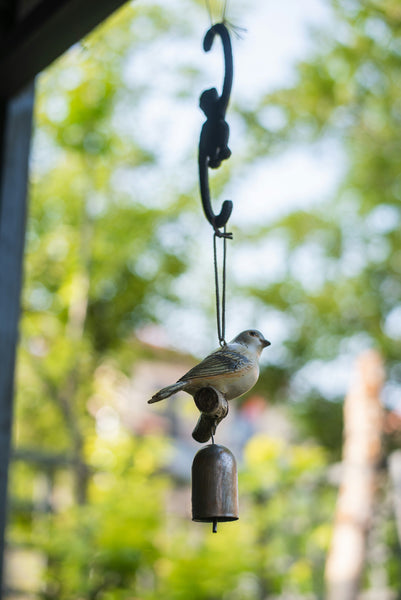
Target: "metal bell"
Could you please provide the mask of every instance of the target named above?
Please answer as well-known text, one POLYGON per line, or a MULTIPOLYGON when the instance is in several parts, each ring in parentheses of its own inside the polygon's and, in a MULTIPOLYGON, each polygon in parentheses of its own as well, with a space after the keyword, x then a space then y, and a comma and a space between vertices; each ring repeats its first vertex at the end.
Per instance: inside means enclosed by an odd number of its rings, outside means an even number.
POLYGON ((233 454, 225 447, 216 444, 212 444, 203 448, 195 455, 192 467, 192 515, 193 521, 213 523, 213 532, 217 532, 217 522, 238 520, 238 482, 236 461, 233 454))

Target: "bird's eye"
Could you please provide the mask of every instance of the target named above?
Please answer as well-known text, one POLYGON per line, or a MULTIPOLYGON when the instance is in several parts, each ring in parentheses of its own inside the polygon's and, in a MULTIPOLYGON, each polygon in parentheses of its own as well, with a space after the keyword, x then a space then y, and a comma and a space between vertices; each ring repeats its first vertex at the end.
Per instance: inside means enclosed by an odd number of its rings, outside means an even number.
POLYGON ((249 332, 251 336, 256 337, 257 337, 257 333, 255 331, 251 331, 249 332))

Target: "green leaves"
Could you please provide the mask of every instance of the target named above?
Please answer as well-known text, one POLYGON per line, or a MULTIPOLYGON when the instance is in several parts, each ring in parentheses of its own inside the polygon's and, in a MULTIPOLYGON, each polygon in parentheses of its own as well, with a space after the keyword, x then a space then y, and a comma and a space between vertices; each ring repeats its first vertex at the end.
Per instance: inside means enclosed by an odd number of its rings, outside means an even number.
MULTIPOLYGON (((166 150, 178 145, 190 121, 186 112, 187 100, 195 108, 203 76, 184 42, 197 23, 199 1, 189 8, 130 4, 41 75, 38 91, 19 368, 15 445, 32 453, 38 449, 64 457, 64 465, 45 474, 64 498, 55 514, 46 516, 18 509, 10 538, 33 537, 48 558, 44 598, 63 600, 82 598, 105 600, 207 599, 248 600, 280 594, 322 594, 323 557, 326 550, 334 501, 333 490, 327 483, 328 456, 338 460, 341 442, 341 395, 336 368, 369 344, 378 347, 386 358, 391 386, 399 389, 401 239, 400 122, 400 14, 398 1, 332 2, 334 22, 316 36, 315 53, 298 65, 296 84, 254 99, 255 110, 233 104, 230 108, 242 132, 230 166, 213 179, 215 203, 235 175, 235 185, 254 169, 264 170, 267 158, 294 147, 321 152, 319 141, 331 142, 333 164, 341 154, 340 184, 327 196, 264 222, 259 217, 254 227, 236 223, 235 252, 244 252, 247 278, 229 277, 231 312, 236 320, 243 312, 279 331, 256 390, 272 402, 286 404, 296 429, 293 443, 284 443, 261 434, 251 438, 245 449, 241 480, 241 522, 226 525, 218 537, 188 519, 189 489, 173 489, 171 476, 165 477, 170 447, 164 438, 129 436, 118 419, 119 385, 145 351, 134 342, 136 331, 173 315, 177 331, 184 317, 193 327, 185 336, 207 337, 195 311, 207 311, 211 323, 212 287, 199 264, 209 260, 199 225, 201 218, 196 179, 196 144, 182 149, 175 164, 166 150), (103 410, 118 421, 116 440, 103 438, 97 413, 103 410), (152 70, 154 54, 160 53, 157 71, 152 70), (177 44, 180 52, 170 54, 163 53, 177 44), (280 268, 270 267, 275 255, 280 268)), ((34 496, 39 467, 14 468, 11 488, 20 501, 34 496)), ((287 172, 281 185, 298 187, 287 172)))

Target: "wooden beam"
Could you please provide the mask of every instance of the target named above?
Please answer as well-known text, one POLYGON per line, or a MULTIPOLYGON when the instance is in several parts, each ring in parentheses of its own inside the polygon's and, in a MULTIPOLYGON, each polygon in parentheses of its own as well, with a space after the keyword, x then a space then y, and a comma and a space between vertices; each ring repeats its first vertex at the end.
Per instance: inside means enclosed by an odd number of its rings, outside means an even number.
POLYGON ((15 24, 2 39, 0 43, 0 97, 7 98, 18 92, 23 86, 28 84, 36 75, 71 46, 78 41, 120 6, 124 4, 126 0, 41 0, 35 8, 24 18, 15 24))
POLYGON ((0 192, 0 538, 0 589, 2 589, 2 563, 6 517, 8 466, 10 453, 15 357, 18 334, 18 324, 20 308, 20 296, 25 233, 27 180, 28 176, 28 161, 31 135, 34 89, 32 83, 13 99, 1 104, 0 139, 1 143, 0 192))

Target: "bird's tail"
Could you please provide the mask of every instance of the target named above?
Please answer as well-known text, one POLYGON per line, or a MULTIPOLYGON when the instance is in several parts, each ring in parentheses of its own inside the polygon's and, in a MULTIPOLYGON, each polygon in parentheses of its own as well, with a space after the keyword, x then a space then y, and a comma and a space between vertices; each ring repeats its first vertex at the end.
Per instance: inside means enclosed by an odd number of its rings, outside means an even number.
POLYGON ((183 389, 185 382, 180 381, 178 382, 163 388, 155 394, 152 397, 148 402, 150 404, 160 401, 183 389))

